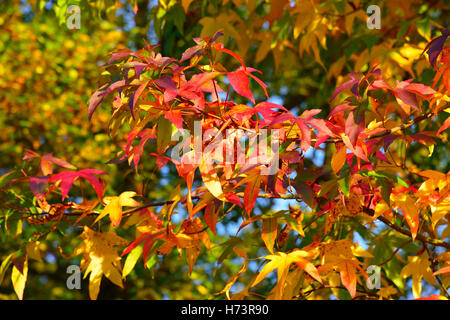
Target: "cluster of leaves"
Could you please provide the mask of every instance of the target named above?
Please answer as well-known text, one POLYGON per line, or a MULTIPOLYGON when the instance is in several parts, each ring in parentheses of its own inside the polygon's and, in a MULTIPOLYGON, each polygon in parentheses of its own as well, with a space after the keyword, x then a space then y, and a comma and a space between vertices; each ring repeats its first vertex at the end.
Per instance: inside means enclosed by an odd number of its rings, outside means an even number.
MULTIPOLYGON (((153 271, 156 279, 168 279, 171 297, 193 297, 176 291, 174 268, 186 265, 193 279, 204 280, 194 288, 205 297, 212 298, 211 292, 234 299, 261 297, 277 299, 351 298, 397 298, 409 292, 407 279, 412 278, 412 292, 415 298, 422 296, 422 277, 444 298, 449 282, 449 189, 447 132, 450 49, 444 45, 449 33, 445 28, 432 40, 431 31, 442 26, 431 19, 444 5, 391 1, 383 4, 383 23, 393 27, 377 33, 367 31, 364 1, 298 1, 218 1, 205 5, 195 1, 162 1, 151 9, 155 31, 162 44, 161 50, 149 45, 138 51, 123 49, 112 54, 104 67, 98 89, 89 100, 89 122, 83 120, 87 86, 91 88, 98 72, 97 63, 123 37, 120 32, 104 30, 86 35, 73 33, 74 39, 56 32, 57 24, 21 22, 16 11, 0 22, 9 31, 2 35, 2 62, 0 86, 5 109, 1 147, 8 155, 0 167, 8 169, 23 156, 23 166, 0 177, 2 240, 0 287, 9 277, 19 298, 23 298, 26 283, 30 284, 29 269, 51 268, 41 260, 59 246, 67 262, 82 254, 81 267, 89 277, 89 295, 94 300, 98 295, 103 274, 118 287, 135 279, 141 255, 145 267, 153 271), (265 166, 247 165, 255 155, 254 150, 245 149, 245 163, 210 166, 219 134, 233 129, 256 134, 262 130, 280 130, 279 169, 275 175, 260 175, 265 166), (202 146, 203 156, 197 165, 170 158, 177 142, 169 138, 183 129, 195 133, 195 121, 201 121, 201 131, 211 133, 202 146), (120 150, 110 162, 123 169, 127 163, 148 182, 149 187, 125 185, 113 164, 106 169, 76 169, 95 166, 112 157, 113 150, 120 150), (291 109, 292 103, 255 102, 283 87, 297 88, 305 102, 298 113, 291 109), (169 182, 170 196, 162 199, 153 183, 157 178, 155 168, 179 174, 169 182), (368 291, 364 281, 369 264, 382 267, 382 289, 368 291), (302 205, 282 210, 258 207, 257 198, 296 200, 302 205), (306 152, 323 149, 329 155, 320 169, 310 164, 306 152), (205 263, 217 262, 213 286, 201 275, 205 263), (257 64, 272 81, 269 89, 255 69, 247 67, 242 57, 257 64), (220 232, 222 226, 238 221, 234 238, 220 232), (105 128, 117 146, 106 144, 106 133, 89 138, 89 130, 97 132, 105 128), (30 69, 24 60, 40 60, 42 68, 30 69), (50 154, 70 154, 70 163, 50 154), (213 34, 219 28, 234 41, 213 34), (197 33, 196 46, 183 50, 197 33), (77 41, 77 55, 71 56, 72 41, 77 41), (333 79, 339 84, 335 90, 326 82, 333 79), (72 236, 81 228, 81 243, 72 236), (60 78, 62 67, 73 67, 60 78), (110 121, 105 106, 112 105, 110 121), (254 266, 254 258, 260 258, 260 268, 254 266), (317 105, 316 109, 304 109, 306 105, 317 105), (236 258, 244 264, 236 269, 236 258), (53 34, 52 42, 42 39, 53 34), (24 148, 41 149, 39 153, 24 148)), ((107 8, 108 17, 114 21, 114 11, 124 4, 81 1, 82 10, 107 8)), ((59 1, 54 10, 63 24, 68 1, 59 1)), ((137 17, 146 15, 146 1, 131 2, 137 17)), ((29 1, 44 10, 45 1, 29 1)), ((195 152, 185 154, 183 160, 196 158, 195 152)), ((143 297, 159 297, 154 291, 143 297)))
MULTIPOLYGON (((81 244, 72 255, 85 254, 81 266, 90 277, 90 295, 94 300, 98 295, 102 273, 117 285, 122 286, 120 258, 114 246, 128 244, 121 256, 128 255, 122 273, 123 277, 129 275, 141 254, 146 265, 157 255, 169 255, 175 249, 185 255, 189 270, 193 270, 202 245, 211 250, 209 231, 216 234, 216 224, 239 206, 244 220, 238 231, 261 220, 261 238, 270 254, 262 258, 269 261, 241 291, 230 298, 244 298, 274 270, 278 269, 278 279, 266 298, 283 299, 314 297, 315 291, 324 288, 335 290, 342 284, 354 299, 359 293, 370 297, 375 294, 356 287, 366 267, 380 256, 363 249, 350 238, 342 237, 342 221, 365 237, 371 238, 364 225, 374 228, 375 219, 406 236, 409 244, 419 240, 424 247, 404 267, 400 274, 385 276, 401 290, 396 277, 413 277, 413 293, 418 298, 421 293, 421 277, 436 286, 435 275, 447 273, 447 267, 432 274, 438 260, 448 263, 448 252, 436 257, 435 247, 447 248, 449 203, 448 174, 405 166, 406 160, 392 154, 393 149, 413 143, 421 143, 431 149, 441 132, 448 127, 448 120, 436 132, 426 131, 410 134, 407 129, 439 114, 448 108, 446 92, 448 88, 447 50, 442 51, 447 31, 428 46, 428 54, 432 65, 438 69, 434 88, 410 80, 392 81, 376 66, 365 73, 350 73, 350 79, 337 87, 330 101, 340 98, 343 92, 351 93, 334 107, 326 119, 314 118, 322 110, 310 109, 297 116, 282 106, 266 101, 250 106, 233 102, 228 98, 231 89, 255 104, 249 81, 254 79, 265 91, 266 85, 253 74, 256 70, 245 65, 243 58, 217 42, 221 32, 205 38, 195 38, 196 45, 185 51, 180 60, 163 56, 155 52, 155 46, 148 45, 139 51, 123 50, 113 53, 105 67, 104 80, 89 102, 89 118, 104 100, 112 96, 112 114, 108 127, 109 136, 114 136, 121 125, 127 123, 131 129, 127 134, 127 142, 114 162, 127 160, 137 172, 143 154, 155 158, 158 168, 173 164, 185 182, 174 188, 169 200, 162 203, 140 203, 133 199, 135 192, 125 192, 116 197, 104 197, 105 186, 98 177, 106 172, 93 169, 75 170, 71 164, 50 154, 40 155, 30 150, 23 160, 39 158, 42 175, 16 178, 13 182, 28 181, 37 202, 37 212, 26 219, 29 224, 53 224, 53 228, 66 216, 78 211, 77 225, 91 215, 96 215, 95 224, 108 215, 111 224, 107 231, 95 232, 85 224, 81 244), (280 165, 275 174, 261 175, 264 164, 237 163, 212 165, 215 138, 220 132, 241 129, 257 134, 262 129, 279 130, 279 155, 280 165), (184 154, 179 162, 169 157, 170 149, 179 142, 170 140, 171 135, 182 128, 194 133, 195 121, 200 121, 202 132, 211 131, 208 142, 203 140, 201 162, 185 161, 196 156, 193 150, 184 154), (308 205, 302 211, 296 208, 259 215, 252 213, 257 197, 299 199, 308 205), (303 161, 304 155, 311 147, 320 148, 325 143, 333 143, 336 149, 330 163, 331 169, 315 170, 305 167, 303 161), (85 200, 80 204, 66 200, 75 180, 86 179, 97 193, 98 200, 85 200), (121 224, 136 227, 135 241, 129 243, 115 234, 121 224), (217 61, 221 54, 232 55, 241 65, 230 71, 217 61), (188 215, 177 226, 173 220, 178 202, 183 205, 188 215), (291 234, 306 239, 299 245, 285 241, 291 234), (317 224, 320 218, 325 218, 321 227, 316 226, 307 239, 304 230, 317 224), (194 177, 197 166, 203 183, 194 187, 194 177), (53 165, 72 170, 53 173, 53 165), (405 180, 405 171, 415 176, 415 181, 405 180), (222 87, 228 83, 226 98, 221 98, 222 87), (61 200, 51 204, 46 200, 55 200, 55 194, 61 194, 61 200), (313 217, 308 225, 302 224, 305 216, 313 217), (98 214, 96 209, 102 202, 105 206, 98 214), (443 232, 438 232, 437 226, 447 226, 443 232), (181 188, 187 188, 187 194, 182 197, 181 188), (149 208, 162 206, 156 213, 149 208), (205 100, 205 93, 210 95, 211 101, 205 100), (121 207, 134 207, 125 212, 121 207), (439 75, 445 80, 440 86, 439 75)), ((233 251, 246 261, 242 267, 221 292, 230 297, 230 288, 247 267, 246 241, 236 238, 228 244, 221 258, 222 262, 233 251)), ((21 262, 15 258, 12 277, 16 292, 22 297, 27 271, 27 257, 33 258, 35 248, 31 244, 21 262)), ((387 297, 397 292, 393 286, 381 290, 374 296, 387 297)), ((256 156, 255 149, 243 149, 246 161, 256 156)), ((372 251, 379 250, 376 237, 372 243, 372 251)), ((442 291, 448 286, 439 279, 442 291)), ((193 147, 195 137, 187 143, 193 147)), ((10 178, 4 177, 8 187, 10 178)))

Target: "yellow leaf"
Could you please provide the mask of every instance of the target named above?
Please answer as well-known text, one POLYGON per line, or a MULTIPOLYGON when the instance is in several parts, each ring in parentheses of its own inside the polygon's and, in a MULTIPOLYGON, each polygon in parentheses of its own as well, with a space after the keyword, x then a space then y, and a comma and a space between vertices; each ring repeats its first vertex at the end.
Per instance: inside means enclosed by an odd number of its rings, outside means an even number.
POLYGON ((432 228, 435 229, 437 223, 443 218, 450 212, 450 202, 445 203, 447 204, 441 204, 440 206, 436 206, 430 205, 431 212, 432 214, 431 216, 432 228))
POLYGON ((20 300, 23 300, 23 296, 25 285, 27 280, 28 268, 28 261, 26 258, 23 265, 23 273, 22 273, 17 269, 15 265, 13 265, 12 273, 11 276, 11 280, 13 284, 14 290, 20 300))
MULTIPOLYGON (((350 35, 352 31, 354 20, 356 16, 353 12, 345 17, 345 29, 348 35, 350 35)), ((347 9, 349 7, 348 3, 347 5, 347 9)))
POLYGON ((255 58, 255 62, 258 63, 262 61, 267 55, 270 51, 271 47, 270 48, 273 39, 273 35, 272 33, 268 31, 264 31, 259 38, 262 38, 257 51, 255 58))
POLYGON ((136 196, 136 193, 128 191, 122 193, 118 196, 114 197, 105 197, 103 202, 108 203, 94 222, 95 223, 107 215, 109 215, 112 224, 115 228, 119 225, 122 218, 122 206, 132 207, 136 207, 140 205, 139 203, 135 201, 132 197, 136 196))
POLYGON ((301 1, 297 3, 296 2, 295 12, 298 14, 294 25, 293 30, 294 39, 297 39, 304 30, 311 22, 315 15, 314 15, 310 13, 314 12, 314 8, 312 2, 308 1, 301 1))
POLYGON ((355 256, 367 258, 373 258, 373 255, 371 254, 367 251, 358 245, 356 244, 355 243, 353 247, 352 245, 352 251, 355 256))
POLYGON ((140 204, 132 198, 135 196, 136 196, 136 192, 127 191, 122 193, 121 193, 119 197, 121 206, 134 207, 139 206, 140 204))
POLYGON ((372 255, 361 248, 350 240, 345 238, 344 240, 332 241, 322 244, 321 247, 322 258, 321 263, 325 268, 336 268, 339 270, 341 283, 346 287, 353 299, 356 294, 356 284, 357 278, 356 269, 362 270, 359 265, 360 263, 355 255, 363 257, 372 257, 372 255))
POLYGON ((328 276, 328 280, 329 284, 332 288, 331 289, 334 295, 337 297, 339 296, 339 288, 338 288, 341 284, 340 276, 339 273, 335 272, 331 272, 328 276))
POLYGON ((208 190, 212 195, 220 200, 225 200, 221 184, 217 174, 212 164, 212 159, 210 153, 206 154, 203 154, 202 161, 199 167, 200 172, 204 183, 208 190))
POLYGON ((397 289, 394 287, 390 285, 386 287, 384 287, 379 289, 377 293, 380 297, 387 299, 389 298, 389 296, 397 294, 397 289))
POLYGON ((383 215, 387 213, 391 212, 391 207, 389 207, 387 203, 385 201, 381 200, 381 201, 377 203, 375 210, 375 215, 374 213, 373 219, 375 219, 379 217, 381 215, 383 215))
MULTIPOLYGON (((120 222, 122 215, 122 208, 120 204, 120 198, 116 197, 103 209, 102 214, 109 214, 110 219, 113 226, 117 226, 120 222)), ((97 217, 96 221, 99 220, 97 217)))
POLYGON ((285 285, 282 299, 285 300, 291 300, 294 295, 296 294, 295 290, 300 283, 300 279, 303 274, 303 270, 299 268, 297 268, 288 274, 288 275, 286 279, 286 285, 285 285))
POLYGON ((410 226, 412 238, 414 240, 416 236, 418 230, 419 224, 419 213, 415 204, 415 201, 408 194, 404 193, 400 193, 398 194, 391 194, 391 201, 395 203, 402 211, 409 226, 410 226))
POLYGON ((41 262, 42 262, 41 254, 40 251, 39 246, 40 242, 38 241, 34 241, 32 242, 28 242, 26 246, 26 250, 27 254, 28 257, 38 261, 41 262))
POLYGON ((436 284, 435 280, 430 267, 430 263, 428 255, 425 251, 421 256, 408 256, 408 263, 402 270, 400 274, 401 278, 406 278, 412 276, 413 283, 412 288, 413 294, 415 298, 419 298, 421 294, 422 286, 422 278, 423 278, 432 285, 436 284))
POLYGON ((81 267, 85 272, 84 277, 85 279, 89 273, 89 297, 94 300, 97 299, 101 281, 102 275, 104 275, 116 285, 122 287, 122 277, 119 271, 121 269, 120 258, 114 246, 121 245, 126 245, 128 242, 124 239, 118 236, 113 232, 96 232, 85 226, 83 233, 79 236, 84 240, 74 251, 74 255, 83 254, 83 257, 81 263, 81 267))
POLYGON ((303 250, 295 250, 288 254, 282 252, 278 252, 274 254, 263 257, 269 261, 258 274, 251 286, 252 287, 256 285, 260 282, 269 274, 274 270, 277 269, 278 275, 277 285, 275 289, 277 298, 281 299, 285 285, 286 280, 289 270, 289 266, 293 263, 295 263, 305 271, 310 274, 313 278, 322 283, 322 281, 315 266, 305 258, 312 254, 303 250))
POLYGON ((241 21, 240 17, 234 11, 229 13, 222 13, 215 17, 204 17, 200 19, 199 24, 203 26, 200 37, 212 36, 217 30, 222 29, 224 36, 225 37, 219 38, 219 41, 227 41, 228 37, 232 37, 236 41, 240 40, 241 36, 239 32, 235 29, 234 24, 241 21))

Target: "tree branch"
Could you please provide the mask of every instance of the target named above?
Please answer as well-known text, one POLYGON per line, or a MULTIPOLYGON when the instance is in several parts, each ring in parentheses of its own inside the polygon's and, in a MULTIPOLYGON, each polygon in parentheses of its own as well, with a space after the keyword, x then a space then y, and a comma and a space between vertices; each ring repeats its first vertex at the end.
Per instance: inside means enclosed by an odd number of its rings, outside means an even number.
MULTIPOLYGON (((439 239, 431 238, 432 237, 427 237, 419 233, 418 232, 415 238, 418 240, 429 244, 435 246, 443 247, 447 249, 450 249, 450 243, 448 243, 439 239)), ((391 222, 383 216, 380 216, 376 219, 382 222, 391 228, 407 236, 412 238, 412 235, 410 231, 399 226, 391 222)), ((369 214, 367 215, 373 216, 375 211, 371 209, 366 207, 363 207, 363 209, 364 213, 369 214)))
MULTIPOLYGON (((442 240, 429 237, 423 235, 418 233, 415 238, 420 241, 431 245, 445 248, 450 250, 450 244, 442 240)), ((165 201, 145 204, 141 206, 131 209, 127 210, 123 212, 123 216, 126 216, 130 214, 149 207, 153 207, 162 206, 167 204, 171 204, 175 201, 165 201)), ((383 216, 379 216, 377 219, 396 231, 405 235, 412 238, 412 235, 410 231, 399 226, 391 222, 383 216)), ((274 196, 276 195, 265 193, 258 194, 258 198, 277 199, 289 199, 302 200, 302 198, 297 195, 292 194, 282 195, 274 196)), ((367 207, 363 207, 363 212, 370 216, 374 216, 374 210, 367 207)), ((63 216, 77 215, 81 215, 83 213, 68 213, 63 216)), ((244 197, 244 193, 242 192, 235 194, 240 197, 244 197)), ((99 214, 94 212, 87 215, 97 215, 99 214)), ((191 199, 199 199, 199 196, 195 196, 191 199)))

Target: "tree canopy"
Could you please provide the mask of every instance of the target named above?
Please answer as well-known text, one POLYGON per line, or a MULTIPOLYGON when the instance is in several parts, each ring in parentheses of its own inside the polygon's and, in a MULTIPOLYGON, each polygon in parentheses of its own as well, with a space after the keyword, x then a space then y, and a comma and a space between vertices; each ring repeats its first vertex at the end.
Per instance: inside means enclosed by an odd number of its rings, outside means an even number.
POLYGON ((441 1, 362 1, 163 0, 31 1, 4 1, 0 15, 0 155, 0 298, 5 299, 407 299, 448 299, 450 278, 450 169, 448 140, 450 89, 449 5, 441 1), (82 272, 80 285, 71 286, 76 277, 78 268, 82 272))

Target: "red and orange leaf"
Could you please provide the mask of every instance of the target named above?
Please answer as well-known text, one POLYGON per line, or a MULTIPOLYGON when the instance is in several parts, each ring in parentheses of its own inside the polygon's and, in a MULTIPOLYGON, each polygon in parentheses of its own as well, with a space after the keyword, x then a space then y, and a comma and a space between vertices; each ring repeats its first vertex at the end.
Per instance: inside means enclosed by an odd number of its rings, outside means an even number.
POLYGON ((246 213, 247 213, 249 217, 251 212, 252 211, 259 193, 261 180, 262 179, 261 175, 258 174, 253 177, 248 183, 245 189, 244 190, 244 206, 246 213))

